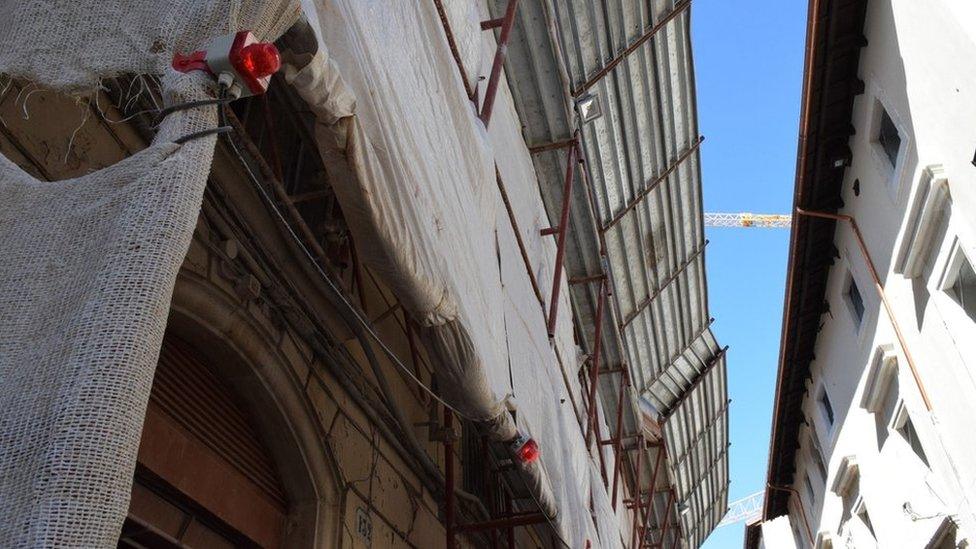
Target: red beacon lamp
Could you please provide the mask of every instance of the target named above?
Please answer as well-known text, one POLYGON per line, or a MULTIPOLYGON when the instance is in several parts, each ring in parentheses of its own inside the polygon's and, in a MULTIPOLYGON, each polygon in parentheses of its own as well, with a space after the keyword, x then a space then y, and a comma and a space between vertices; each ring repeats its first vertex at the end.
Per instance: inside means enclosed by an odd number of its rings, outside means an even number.
POLYGON ((537 461, 540 456, 540 449, 537 442, 532 438, 520 433, 518 437, 511 443, 510 448, 513 455, 518 462, 524 465, 528 465, 537 461))
POLYGON ((274 44, 258 42, 251 31, 240 31, 233 34, 221 36, 212 40, 205 50, 196 51, 188 55, 175 54, 172 65, 175 70, 186 73, 195 70, 202 70, 214 76, 221 85, 226 87, 230 96, 236 98, 262 94, 267 90, 272 75, 281 68, 280 54, 274 44))

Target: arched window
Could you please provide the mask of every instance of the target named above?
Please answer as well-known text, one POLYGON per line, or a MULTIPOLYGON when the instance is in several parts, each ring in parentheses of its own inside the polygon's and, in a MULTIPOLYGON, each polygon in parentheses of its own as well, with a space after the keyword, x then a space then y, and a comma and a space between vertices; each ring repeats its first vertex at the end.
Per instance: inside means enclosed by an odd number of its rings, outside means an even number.
POLYGON ((119 543, 120 547, 280 547, 288 506, 274 463, 254 426, 248 410, 242 406, 228 383, 217 375, 188 344, 168 334, 163 344, 146 415, 129 513, 119 543))

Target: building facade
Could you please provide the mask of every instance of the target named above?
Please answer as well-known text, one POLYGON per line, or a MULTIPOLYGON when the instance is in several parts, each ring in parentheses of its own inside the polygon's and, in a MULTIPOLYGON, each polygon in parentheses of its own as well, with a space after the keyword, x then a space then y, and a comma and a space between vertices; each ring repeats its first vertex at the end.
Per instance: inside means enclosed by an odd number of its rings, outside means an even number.
POLYGON ((701 186, 688 1, 614 1, 598 14, 589 3, 443 0, 368 2, 348 1, 186 2, 58 2, 0 7, 0 20, 11 22, 0 42, 0 287, 0 405, 0 545, 107 547, 687 547, 701 544, 726 511, 728 481, 728 410, 724 353, 710 329, 704 268, 701 186), (195 63, 215 37, 246 30, 279 49, 281 65, 265 94, 237 99, 195 63))
POLYGON ((747 530, 746 547, 965 547, 973 542, 976 475, 971 421, 976 415, 973 347, 976 325, 972 298, 973 262, 976 255, 976 136, 966 121, 976 118, 976 65, 968 61, 976 52, 976 10, 971 3, 889 0, 811 1, 792 234, 781 350, 763 520, 747 530))

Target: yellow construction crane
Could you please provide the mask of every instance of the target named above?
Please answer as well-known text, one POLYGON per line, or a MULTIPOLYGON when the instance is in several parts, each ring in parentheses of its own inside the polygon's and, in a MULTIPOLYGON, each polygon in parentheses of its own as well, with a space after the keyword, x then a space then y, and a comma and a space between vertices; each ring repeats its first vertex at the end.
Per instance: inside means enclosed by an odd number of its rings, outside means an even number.
POLYGON ((765 214, 743 213, 704 213, 704 225, 708 227, 729 227, 734 228, 738 227, 753 228, 790 228, 793 216, 784 214, 765 214))

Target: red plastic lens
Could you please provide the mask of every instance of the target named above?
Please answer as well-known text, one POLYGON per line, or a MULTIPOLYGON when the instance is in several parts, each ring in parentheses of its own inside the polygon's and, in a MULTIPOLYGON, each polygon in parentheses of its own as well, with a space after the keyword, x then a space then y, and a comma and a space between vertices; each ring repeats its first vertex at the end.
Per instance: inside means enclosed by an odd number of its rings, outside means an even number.
POLYGON ((279 53, 274 44, 268 43, 255 43, 244 47, 240 52, 240 69, 247 73, 247 75, 257 79, 272 75, 280 69, 281 65, 281 61, 279 53))
POLYGON ((535 462, 540 457, 540 450, 536 441, 530 438, 516 451, 516 455, 520 462, 527 464, 535 462))

